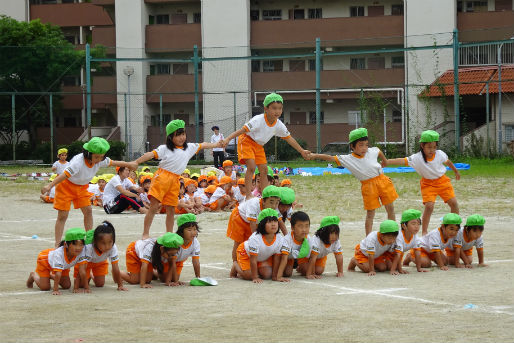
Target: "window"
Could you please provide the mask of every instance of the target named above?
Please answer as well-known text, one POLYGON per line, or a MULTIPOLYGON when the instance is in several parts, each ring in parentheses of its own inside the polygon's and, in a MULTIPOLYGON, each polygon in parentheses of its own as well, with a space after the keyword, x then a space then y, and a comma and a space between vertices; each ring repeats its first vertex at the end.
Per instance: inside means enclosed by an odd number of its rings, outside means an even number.
POLYGON ((282 12, 279 8, 278 10, 263 10, 262 13, 262 19, 265 20, 281 20, 282 18, 282 12))
POLYGON ((362 6, 351 6, 350 9, 350 15, 351 17, 364 16, 364 7, 362 6))
POLYGON ((369 57, 367 63, 368 61, 367 69, 384 69, 385 67, 385 57, 369 57))
POLYGON ((403 4, 398 4, 394 5, 393 3, 391 13, 393 15, 403 15, 404 13, 404 9, 403 4))
POLYGON ((311 19, 315 19, 322 18, 322 9, 320 8, 317 8, 313 9, 308 9, 308 18, 311 19))
MULTIPOLYGON (((311 59, 307 62, 309 62, 309 71, 316 71, 316 64, 315 59, 311 59)), ((323 60, 321 60, 320 66, 320 70, 323 70, 323 60)))
POLYGON ((403 68, 404 66, 404 56, 393 56, 392 59, 392 68, 403 68))
POLYGON ((509 142, 514 140, 514 125, 505 125, 505 129, 504 132, 505 132, 504 136, 504 140, 505 142, 509 142))
POLYGON ((76 44, 76 38, 77 37, 68 35, 64 37, 65 39, 66 40, 72 44, 76 44))
MULTIPOLYGON (((316 111, 310 111, 309 114, 309 124, 316 124, 316 111)), ((324 112, 322 111, 320 111, 320 123, 323 124, 324 122, 324 112)))
POLYGON ((462 12, 463 10, 463 1, 457 1, 457 12, 462 12))
POLYGON ((193 13, 193 22, 196 23, 201 23, 201 13, 193 13))
POLYGON ((350 69, 366 69, 366 67, 365 58, 351 58, 350 63, 350 69))
POLYGON ((154 25, 155 23, 155 16, 151 15, 149 15, 149 25, 154 25))
MULTIPOLYGON (((152 115, 151 118, 151 126, 160 126, 159 122, 160 116, 159 114, 155 115, 152 115)), ((167 123, 168 123, 172 120, 171 118, 171 114, 164 114, 162 115, 163 119, 163 127, 165 127, 167 123)))
POLYGON ((488 11, 488 2, 486 1, 467 1, 466 4, 466 12, 484 12, 488 11))
POLYGON ((260 61, 258 60, 252 60, 251 63, 251 71, 254 72, 260 72, 260 61))
POLYGON ((252 21, 256 21, 259 20, 259 10, 250 10, 250 18, 252 21))
POLYGON ((293 71, 305 71, 305 60, 290 60, 289 63, 289 71, 295 72, 293 71))
POLYGON ((78 86, 79 84, 79 78, 76 76, 65 76, 62 78, 62 82, 63 86, 78 86))
POLYGON ((66 127, 73 127, 77 126, 77 118, 73 117, 64 117, 63 120, 63 126, 66 127))
POLYGON ((155 70, 156 74, 170 74, 170 65, 168 64, 157 64, 155 70))
POLYGON ((281 60, 267 60, 263 61, 263 72, 271 72, 282 71, 283 69, 283 61, 281 60))
MULTIPOLYGON (((348 111, 348 123, 349 125, 353 125, 360 126, 361 124, 362 119, 361 116, 361 111, 348 111)), ((365 117, 366 115, 365 111, 364 113, 363 111, 362 116, 365 117)))
POLYGON ((157 15, 155 16, 156 24, 169 24, 169 15, 167 14, 165 15, 157 15))
POLYGON ((401 122, 402 120, 402 116, 401 111, 397 110, 393 110, 392 115, 392 122, 401 122))
POLYGON ((304 9, 295 9, 289 11, 289 18, 292 19, 296 20, 305 19, 305 13, 304 9))
POLYGON ((186 63, 182 63, 180 64, 173 64, 173 74, 176 75, 181 74, 183 75, 188 74, 188 64, 186 63))

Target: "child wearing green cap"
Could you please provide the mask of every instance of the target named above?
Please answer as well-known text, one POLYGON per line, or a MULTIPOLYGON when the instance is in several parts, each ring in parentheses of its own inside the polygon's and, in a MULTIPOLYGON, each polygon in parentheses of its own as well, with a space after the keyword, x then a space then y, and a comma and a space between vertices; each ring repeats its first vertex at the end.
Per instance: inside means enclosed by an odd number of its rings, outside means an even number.
POLYGON ((62 174, 67 167, 69 166, 70 162, 67 161, 67 157, 68 151, 66 148, 60 148, 57 153, 57 158, 59 159, 53 163, 52 168, 52 172, 56 173, 58 175, 62 174))
POLYGON ((251 280, 255 283, 262 283, 263 279, 271 279, 279 281, 277 276, 281 255, 287 253, 287 248, 283 243, 283 236, 278 233, 279 229, 278 222, 278 211, 269 208, 261 211, 258 217, 258 224, 256 232, 253 233, 248 240, 240 244, 237 250, 237 261, 233 263, 238 275, 245 280, 251 280))
MULTIPOLYGON (((431 267, 433 261, 437 264, 440 269, 445 271, 448 270, 448 259, 444 252, 445 248, 450 246, 452 243, 452 238, 456 236, 459 230, 462 219, 458 214, 448 213, 443 218, 442 225, 437 229, 433 230, 420 238, 420 256, 421 262, 420 264, 422 268, 427 268, 431 267)), ((412 249, 403 262, 404 266, 408 266, 411 261, 415 258, 415 251, 412 249)))
POLYGON ((293 189, 285 187, 279 187, 280 193, 280 201, 277 209, 282 219, 282 222, 286 223, 286 220, 290 220, 293 212, 292 207, 295 200, 295 193, 293 189))
POLYGON ((192 263, 195 275, 196 278, 200 278, 200 244, 197 238, 198 234, 200 231, 196 216, 190 213, 188 214, 184 214, 178 217, 177 222, 178 229, 176 233, 183 238, 184 243, 181 245, 177 254, 173 259, 171 285, 183 285, 186 283, 179 281, 184 262, 190 257, 192 258, 192 263))
POLYGON ((368 148, 368 133, 366 128, 360 128, 351 131, 349 137, 350 147, 353 153, 346 155, 340 155, 334 156, 323 154, 311 154, 311 159, 319 159, 335 163, 348 169, 361 183, 361 191, 364 207, 366 211, 365 226, 365 232, 367 236, 371 232, 376 209, 384 205, 389 220, 395 220, 394 201, 399 197, 390 178, 384 175, 382 168, 387 160, 385 156, 378 147, 374 147, 368 148), (378 163, 377 158, 381 159, 382 163, 378 163))
POLYGON ((221 146, 221 142, 215 143, 188 143, 185 128, 185 121, 176 119, 170 122, 166 127, 166 144, 161 145, 154 150, 146 153, 140 157, 134 162, 138 165, 154 158, 160 160, 158 169, 154 176, 148 196, 150 200, 150 207, 145 216, 144 223, 144 228, 142 238, 145 239, 149 237, 150 228, 154 217, 161 205, 165 207, 166 215, 166 232, 173 232, 174 218, 175 208, 178 204, 180 187, 179 180, 180 176, 185 170, 190 159, 202 149, 208 149, 221 146))
POLYGON ((339 227, 340 218, 337 216, 328 216, 323 218, 320 224, 320 228, 317 230, 310 243, 311 248, 311 252, 307 268, 307 271, 305 275, 307 279, 317 279, 321 278, 325 268, 328 254, 333 253, 335 258, 337 269, 337 277, 343 277, 343 259, 342 248, 339 239, 340 228, 339 227))
MULTIPOLYGON (((238 137, 237 146, 238 159, 240 164, 246 164, 247 168, 245 176, 245 184, 247 190, 251 189, 252 177, 257 167, 260 171, 261 191, 269 184, 266 175, 267 163, 264 146, 273 136, 278 136, 285 140, 306 159, 311 152, 303 149, 291 135, 286 127, 280 119, 283 111, 283 99, 279 94, 273 93, 269 93, 265 98, 263 103, 264 107, 264 113, 255 116, 240 129, 232 133, 222 141, 224 148, 231 139, 238 137)), ((248 192, 247 199, 253 196, 248 192)))
POLYGON ((64 240, 60 242, 59 247, 55 249, 46 249, 40 252, 37 259, 37 264, 35 272, 30 273, 26 283, 27 288, 32 288, 34 281, 41 290, 45 291, 50 290, 51 286, 50 281, 52 272, 54 283, 52 295, 60 295, 59 286, 64 289, 69 289, 71 286, 71 281, 69 275, 70 268, 77 264, 88 264, 85 260, 80 261, 78 257, 82 252, 84 247, 86 232, 83 228, 71 228, 66 231, 64 240))
POLYGON ((440 196, 443 200, 450 208, 450 212, 459 214, 459 207, 450 178, 445 175, 448 167, 454 171, 456 180, 460 180, 460 174, 445 152, 437 149, 439 138, 439 133, 430 130, 422 132, 420 140, 420 151, 408 157, 392 159, 386 161, 386 165, 403 165, 413 167, 421 177, 420 185, 423 202, 425 207, 422 218, 422 235, 426 235, 437 196, 440 196))
POLYGON ((357 267, 363 272, 367 273, 368 276, 375 276, 377 271, 383 272, 390 269, 392 264, 392 253, 399 230, 398 224, 392 220, 385 220, 380 225, 379 232, 374 231, 367 235, 368 236, 355 246, 355 253, 348 266, 349 271, 355 271, 355 267, 357 267))
POLYGON ((153 288, 150 284, 154 275, 153 270, 155 269, 159 279, 167 285, 172 287, 172 274, 174 259, 184 241, 182 237, 175 233, 168 232, 156 239, 150 238, 143 240, 138 240, 129 244, 126 251, 126 262, 127 272, 121 272, 121 276, 123 280, 131 284, 140 284, 140 288, 153 288))
POLYGON ((41 193, 43 194, 51 190, 52 187, 56 186, 54 204, 54 208, 58 211, 57 218, 55 225, 55 242, 56 246, 59 244, 70 209, 72 201, 75 209, 80 208, 84 216, 84 226, 87 231, 92 229, 93 223, 93 218, 91 204, 91 195, 88 191, 88 187, 89 183, 101 167, 116 166, 131 168, 136 170, 137 166, 135 163, 120 161, 115 161, 105 156, 110 147, 108 142, 104 139, 99 137, 93 137, 91 140, 83 145, 83 153, 77 155, 72 158, 68 167, 50 183, 41 188, 41 193))
POLYGON ((485 223, 485 218, 478 214, 474 214, 467 217, 466 223, 463 228, 461 228, 455 237, 451 239, 451 244, 445 249, 450 265, 455 265, 456 268, 472 268, 472 263, 473 257, 472 255, 473 247, 475 247, 478 255, 478 267, 484 267, 488 266, 484 262, 483 242, 482 235, 485 223), (459 263, 462 258, 463 264, 459 263))

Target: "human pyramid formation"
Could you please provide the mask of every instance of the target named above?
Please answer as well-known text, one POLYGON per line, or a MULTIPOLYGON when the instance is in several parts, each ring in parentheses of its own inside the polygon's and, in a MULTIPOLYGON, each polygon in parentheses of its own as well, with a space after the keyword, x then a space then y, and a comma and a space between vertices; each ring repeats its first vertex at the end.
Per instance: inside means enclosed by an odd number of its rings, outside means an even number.
MULTIPOLYGON (((443 151, 437 149, 438 133, 430 130, 421 134, 420 151, 406 158, 388 160, 377 147, 368 148, 368 134, 365 128, 355 129, 348 134, 352 154, 333 156, 313 153, 302 149, 279 119, 283 108, 283 98, 272 92, 264 100, 265 113, 255 116, 240 129, 217 143, 187 143, 184 121, 174 119, 166 127, 167 138, 165 144, 131 162, 114 161, 105 156, 110 146, 104 139, 95 137, 85 144, 83 153, 76 156, 52 182, 41 189, 46 194, 56 185, 54 207, 59 211, 55 226, 56 248, 43 250, 38 256, 36 271, 31 273, 27 281, 28 288, 35 282, 41 290, 50 290, 53 278, 53 294, 60 294, 59 285, 64 289, 72 287, 68 271, 74 266, 74 292, 90 292, 89 285, 91 277, 97 287, 103 286, 108 269, 107 259, 111 261, 113 277, 120 290, 126 290, 122 283, 139 284, 143 288, 151 288, 151 281, 158 278, 168 286, 181 286, 180 276, 184 261, 191 257, 196 278, 191 284, 210 283, 200 276, 200 244, 197 237, 200 230, 195 213, 184 213, 177 218, 177 232, 173 232, 176 211, 179 207, 180 190, 189 188, 181 177, 189 161, 199 150, 226 146, 231 139, 238 137, 238 160, 247 166, 244 182, 238 179, 242 196, 234 202, 229 196, 235 176, 230 173, 220 178, 219 184, 210 194, 219 194, 210 210, 234 206, 227 227, 227 237, 233 240, 231 276, 259 283, 264 279, 288 281, 294 270, 309 279, 322 278, 328 254, 334 253, 338 277, 343 277, 343 256, 339 239, 341 218, 334 216, 324 217, 314 235, 309 236, 310 218, 305 212, 292 210, 296 195, 291 188, 268 185, 268 169, 263 145, 275 135, 284 139, 306 159, 318 159, 333 162, 346 168, 361 181, 361 189, 366 216, 365 223, 366 237, 357 245, 348 267, 349 272, 357 268, 369 275, 375 275, 376 271, 388 271, 393 275, 408 273, 403 267, 414 261, 418 272, 427 271, 433 260, 441 270, 448 270, 448 266, 472 268, 472 247, 477 249, 479 266, 485 266, 482 235, 486 219, 477 214, 469 215, 463 228, 458 205, 450 179, 446 175, 446 164, 460 178, 459 172, 443 151), (153 158, 160 160, 159 168, 149 182, 148 200, 142 238, 129 244, 126 251, 126 272, 119 270, 114 226, 106 220, 92 231, 91 194, 87 191, 89 182, 101 167, 117 166, 119 176, 122 169, 136 170, 138 165, 153 158), (395 220, 394 202, 398 197, 391 180, 383 174, 382 168, 391 164, 411 165, 422 177, 420 183, 425 213, 414 209, 404 210, 399 225, 395 220), (429 221, 438 195, 449 205, 451 212, 445 215, 439 228, 428 233, 429 221), (84 228, 68 229, 60 241, 72 201, 84 213, 84 228), (156 239, 150 237, 150 229, 154 216, 159 211, 166 213, 166 233, 156 239), (385 206, 389 219, 382 222, 378 232, 371 232, 375 211, 381 204, 385 206), (288 219, 291 224, 291 232, 284 225, 288 219), (422 225, 422 237, 416 236, 422 225), (257 179, 254 174, 257 169, 260 173, 257 179)), ((109 214, 112 209, 104 202, 104 207, 109 214)))

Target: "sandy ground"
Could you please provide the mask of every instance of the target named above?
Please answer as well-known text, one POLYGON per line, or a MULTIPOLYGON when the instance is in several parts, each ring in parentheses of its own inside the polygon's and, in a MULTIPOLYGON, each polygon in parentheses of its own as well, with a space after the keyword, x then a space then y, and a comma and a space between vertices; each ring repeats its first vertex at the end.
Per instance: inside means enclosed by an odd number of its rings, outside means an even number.
MULTIPOLYGON (((353 248, 364 236, 362 203, 358 181, 349 176, 294 178, 293 182, 305 211, 312 217, 311 235, 324 215, 339 215, 343 220, 340 238, 344 251, 345 274, 343 278, 335 278, 335 259, 330 255, 324 278, 312 281, 295 275, 289 284, 267 281, 260 285, 237 279, 228 279, 232 242, 224 236, 229 213, 208 213, 200 215, 201 271, 203 276, 210 276, 220 281, 217 287, 167 287, 153 280, 153 289, 141 289, 137 286, 128 286, 129 292, 118 292, 109 275, 103 289, 92 288, 93 294, 74 294, 66 290, 61 297, 25 287, 25 281, 30 271, 34 270, 38 252, 52 246, 56 213, 50 205, 40 203, 37 194, 38 184, 0 181, 5 196, 0 199, 0 259, 2 277, 0 283, 0 342, 122 342, 135 341, 167 342, 172 341, 195 342, 383 342, 387 341, 402 342, 512 342, 514 329, 513 230, 514 224, 512 179, 498 178, 466 178, 454 183, 463 216, 478 212, 487 218, 484 236, 487 268, 441 271, 434 267, 427 273, 417 273, 414 267, 409 267, 410 275, 393 276, 383 273, 371 278, 360 272, 346 272, 346 266, 353 253, 353 248)), ((130 242, 138 239, 142 231, 143 216, 135 214, 107 215, 97 207, 94 211, 95 226, 106 218, 113 223, 117 231, 117 244, 121 252, 120 268, 125 269, 124 250, 130 242)), ((422 209, 417 175, 392 175, 400 197, 395 204, 398 213, 409 207, 422 209)), ((434 229, 448 209, 439 199, 429 228, 434 229)), ((158 215, 153 224, 151 234, 158 237, 164 230, 164 216, 158 215)), ((67 227, 81 226, 82 216, 80 210, 70 212, 67 227)), ((194 276, 191 264, 185 264, 181 280, 188 281, 194 276)), ((385 217, 384 209, 377 212, 375 230, 385 217)))

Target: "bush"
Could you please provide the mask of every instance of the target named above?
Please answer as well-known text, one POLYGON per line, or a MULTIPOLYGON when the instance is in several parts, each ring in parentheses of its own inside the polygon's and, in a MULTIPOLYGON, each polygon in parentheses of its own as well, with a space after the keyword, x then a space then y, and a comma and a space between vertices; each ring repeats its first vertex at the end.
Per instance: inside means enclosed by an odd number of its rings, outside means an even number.
MULTIPOLYGON (((299 153, 284 140, 278 137, 277 139, 273 138, 264 146, 265 152, 268 158, 273 155, 275 160, 286 161, 294 159, 299 157, 299 153), (276 150, 278 156, 274 156, 275 154, 275 140, 277 145, 276 150)), ((297 139, 298 144, 304 149, 308 146, 306 141, 302 139, 297 139)), ((270 160, 274 160, 271 157, 270 160)))

